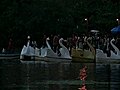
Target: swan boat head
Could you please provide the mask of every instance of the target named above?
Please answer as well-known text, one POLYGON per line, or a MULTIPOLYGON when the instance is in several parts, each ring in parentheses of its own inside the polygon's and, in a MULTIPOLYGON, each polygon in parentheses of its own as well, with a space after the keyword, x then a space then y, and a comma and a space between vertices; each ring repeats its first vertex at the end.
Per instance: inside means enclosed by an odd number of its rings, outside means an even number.
POLYGON ((62 38, 60 38, 59 41, 59 43, 61 47, 59 50, 61 54, 62 59, 63 58, 66 58, 71 59, 71 57, 69 51, 66 47, 66 46, 63 45, 63 41, 66 41, 62 38))

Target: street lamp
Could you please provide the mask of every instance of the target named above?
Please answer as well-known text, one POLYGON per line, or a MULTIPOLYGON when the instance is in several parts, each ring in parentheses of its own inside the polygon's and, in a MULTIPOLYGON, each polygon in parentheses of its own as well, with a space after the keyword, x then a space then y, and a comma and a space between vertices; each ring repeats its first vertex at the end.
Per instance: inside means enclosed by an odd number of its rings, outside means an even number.
POLYGON ((117 17, 116 22, 117 20, 119 26, 120 22, 120 21, 117 17))

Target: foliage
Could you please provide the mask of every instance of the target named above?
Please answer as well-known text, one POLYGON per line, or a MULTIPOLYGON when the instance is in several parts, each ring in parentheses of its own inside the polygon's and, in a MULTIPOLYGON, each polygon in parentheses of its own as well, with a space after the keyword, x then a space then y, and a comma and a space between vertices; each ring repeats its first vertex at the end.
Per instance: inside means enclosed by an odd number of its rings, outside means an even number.
POLYGON ((79 33, 88 31, 92 29, 97 29, 104 33, 104 31, 108 32, 114 27, 117 25, 116 18, 119 18, 120 12, 120 4, 119 0, 1 0, 0 3, 0 22, 1 20, 0 27, 1 32, 0 34, 0 38, 3 40, 0 40, 0 47, 7 47, 7 44, 10 37, 12 37, 15 42, 16 47, 22 47, 24 41, 22 40, 26 39, 27 35, 31 35, 33 39, 39 41, 43 34, 44 33, 58 34, 62 34, 64 36, 69 36, 74 32, 75 32, 79 33), (88 18, 88 24, 86 23, 85 18, 88 18), (77 26, 78 24, 78 28, 76 28, 77 26))

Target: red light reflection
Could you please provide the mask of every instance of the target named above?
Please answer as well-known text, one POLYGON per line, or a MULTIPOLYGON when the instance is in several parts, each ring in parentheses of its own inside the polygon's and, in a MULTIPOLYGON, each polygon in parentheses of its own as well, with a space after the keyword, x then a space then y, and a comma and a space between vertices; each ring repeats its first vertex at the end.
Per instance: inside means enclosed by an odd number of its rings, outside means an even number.
POLYGON ((87 66, 84 66, 81 70, 80 68, 79 79, 82 80, 82 84, 81 88, 77 88, 80 90, 87 90, 86 87, 85 83, 87 76, 87 66))
POLYGON ((82 85, 82 87, 77 89, 81 90, 87 90, 85 85, 82 85))

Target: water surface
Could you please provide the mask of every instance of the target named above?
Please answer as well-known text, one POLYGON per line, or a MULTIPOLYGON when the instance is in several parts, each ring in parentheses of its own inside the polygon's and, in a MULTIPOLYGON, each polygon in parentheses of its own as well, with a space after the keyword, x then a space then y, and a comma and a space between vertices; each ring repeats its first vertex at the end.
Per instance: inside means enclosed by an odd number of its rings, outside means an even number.
POLYGON ((81 88, 83 83, 79 78, 80 69, 81 69, 85 66, 87 66, 87 79, 86 77, 85 85, 87 90, 120 90, 120 64, 112 64, 88 63, 83 63, 65 62, 46 62, 42 61, 40 62, 22 63, 18 60, 1 60, 0 65, 0 82, 1 80, 0 86, 0 90, 78 90, 78 88, 81 88))

